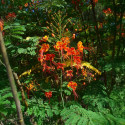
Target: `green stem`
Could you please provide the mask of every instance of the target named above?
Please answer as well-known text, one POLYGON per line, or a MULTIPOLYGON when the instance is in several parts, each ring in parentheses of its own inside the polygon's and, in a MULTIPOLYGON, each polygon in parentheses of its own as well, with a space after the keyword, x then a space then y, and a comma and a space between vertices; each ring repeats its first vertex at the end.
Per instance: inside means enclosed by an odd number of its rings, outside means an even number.
MULTIPOLYGON (((60 92, 63 105, 64 108, 64 101, 63 97, 62 90, 63 78, 62 80, 63 74, 61 69, 60 80, 60 92)), ((60 11, 58 16, 59 24, 59 39, 61 39, 62 35, 62 30, 61 23, 62 23, 60 11)), ((62 47, 61 49, 61 55, 60 60, 61 58, 61 64, 63 62, 62 55, 63 57, 62 52, 62 47)))
MULTIPOLYGON (((61 69, 60 83, 60 92, 63 105, 64 108, 64 101, 62 92, 62 88, 63 80, 62 78, 63 74, 61 69)), ((62 48, 61 50, 61 64, 62 62, 62 48)))

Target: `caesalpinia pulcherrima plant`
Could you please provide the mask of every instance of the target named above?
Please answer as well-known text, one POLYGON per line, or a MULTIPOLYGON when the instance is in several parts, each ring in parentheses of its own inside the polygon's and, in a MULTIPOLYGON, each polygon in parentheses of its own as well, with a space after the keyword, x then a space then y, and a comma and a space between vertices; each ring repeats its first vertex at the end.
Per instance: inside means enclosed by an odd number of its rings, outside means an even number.
MULTIPOLYGON (((54 17, 53 15, 52 18, 54 23, 50 23, 50 26, 47 26, 48 31, 51 33, 53 39, 53 43, 52 41, 50 45, 49 42, 49 36, 44 36, 40 41, 40 45, 41 47, 39 51, 39 55, 38 60, 40 61, 42 68, 42 70, 43 72, 53 76, 54 74, 55 82, 56 85, 56 79, 57 80, 60 82, 57 85, 59 87, 60 93, 62 99, 63 105, 64 107, 64 100, 65 96, 62 89, 63 83, 65 81, 67 81, 67 88, 68 88, 72 89, 75 99, 79 97, 78 96, 76 92, 76 90, 80 83, 76 83, 75 80, 79 81, 78 80, 78 78, 81 77, 83 78, 84 82, 89 80, 92 79, 94 80, 94 74, 89 70, 92 70, 99 74, 101 74, 99 71, 88 63, 83 61, 84 60, 83 55, 84 49, 86 49, 91 52, 91 48, 84 47, 82 41, 79 41, 77 44, 77 48, 71 47, 70 48, 71 42, 75 39, 75 35, 73 32, 73 35, 66 35, 66 32, 69 32, 68 28, 66 28, 66 27, 68 23, 72 23, 70 19, 69 18, 67 22, 64 22, 64 18, 67 16, 62 16, 61 12, 59 11, 57 15, 56 13, 54 17)), ((52 97, 52 93, 51 91, 49 92, 45 92, 45 96, 50 99, 52 97), (51 93, 50 96, 48 96, 48 93, 51 93)), ((85 84, 86 83, 82 84, 85 85, 85 84)))

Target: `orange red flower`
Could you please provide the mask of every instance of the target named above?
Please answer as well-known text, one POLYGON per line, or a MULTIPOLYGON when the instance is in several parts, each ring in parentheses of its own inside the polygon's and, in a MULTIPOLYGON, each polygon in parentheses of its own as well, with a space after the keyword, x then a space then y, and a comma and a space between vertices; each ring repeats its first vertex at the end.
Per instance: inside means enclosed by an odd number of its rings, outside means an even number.
POLYGON ((73 78, 73 70, 67 70, 66 73, 67 73, 66 76, 71 78, 72 76, 73 78))
POLYGON ((52 61, 54 59, 55 55, 56 54, 46 54, 45 56, 45 60, 49 60, 52 61))
POLYGON ((63 63, 57 63, 57 69, 61 69, 64 70, 64 68, 65 64, 63 63))
POLYGON ((13 12, 14 13, 8 13, 8 15, 6 17, 7 21, 9 19, 11 19, 16 17, 16 14, 13 12))
POLYGON ((84 83, 83 81, 83 85, 86 85, 85 81, 84 83))
POLYGON ((107 15, 112 13, 112 10, 109 8, 106 9, 102 11, 107 15))
POLYGON ((68 28, 66 28, 66 32, 68 32, 68 28))
POLYGON ((23 6, 28 7, 28 3, 27 3, 23 6))
POLYGON ((52 35, 51 33, 52 37, 56 37, 55 36, 52 32, 52 35))
POLYGON ((84 69, 82 69, 82 75, 86 77, 87 77, 87 71, 84 69))
POLYGON ((68 87, 69 87, 73 89, 74 99, 78 98, 78 96, 76 92, 75 91, 77 87, 77 83, 76 82, 70 81, 67 86, 68 87))
POLYGON ((75 62, 77 63, 75 64, 80 64, 81 62, 81 57, 79 56, 73 56, 74 63, 75 62))
POLYGON ((43 38, 42 36, 42 41, 46 42, 48 40, 48 36, 44 36, 43 38))
POLYGON ((75 39, 75 34, 73 34, 72 39, 75 39))
POLYGON ((30 82, 29 87, 25 87, 29 90, 32 90, 34 87, 33 83, 31 83, 30 82))
POLYGON ((67 86, 68 87, 73 88, 71 89, 76 90, 77 86, 77 83, 72 81, 70 81, 67 86))
POLYGON ((62 37, 61 40, 64 44, 65 43, 69 44, 70 42, 70 41, 69 37, 62 37))
POLYGON ((79 52, 77 50, 76 51, 74 47, 69 48, 68 46, 65 50, 66 52, 67 50, 67 55, 79 55, 79 52))
POLYGON ((61 42, 60 41, 56 42, 56 45, 54 47, 55 49, 60 50, 65 49, 67 45, 67 43, 61 42))
POLYGON ((49 44, 44 43, 43 45, 42 43, 41 50, 40 48, 39 52, 47 52, 49 49, 49 44))
POLYGON ((49 98, 49 100, 52 96, 52 92, 50 90, 49 92, 45 92, 46 99, 47 98, 49 98))
POLYGON ((84 46, 83 46, 81 41, 80 40, 77 44, 77 47, 79 51, 83 53, 84 46))

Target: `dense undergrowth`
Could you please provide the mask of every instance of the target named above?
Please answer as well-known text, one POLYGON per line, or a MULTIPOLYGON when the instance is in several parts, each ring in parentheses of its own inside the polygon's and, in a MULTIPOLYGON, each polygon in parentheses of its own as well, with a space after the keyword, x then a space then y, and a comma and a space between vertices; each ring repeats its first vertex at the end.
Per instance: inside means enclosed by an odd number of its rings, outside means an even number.
MULTIPOLYGON (((124 27, 125 23, 124 0, 114 0, 110 1, 98 0, 51 0, 42 0, 38 1, 34 0, 33 1, 29 0, 1 0, 0 9, 0 30, 1 30, 12 70, 17 73, 20 84, 16 78, 15 80, 19 98, 21 105, 24 120, 26 125, 125 125, 125 49, 125 31, 124 27)), ((12 95, 12 91, 10 87, 5 64, 2 58, 2 54, 0 54, 0 125, 14 125, 18 124, 18 116, 17 116, 15 103, 12 95)))

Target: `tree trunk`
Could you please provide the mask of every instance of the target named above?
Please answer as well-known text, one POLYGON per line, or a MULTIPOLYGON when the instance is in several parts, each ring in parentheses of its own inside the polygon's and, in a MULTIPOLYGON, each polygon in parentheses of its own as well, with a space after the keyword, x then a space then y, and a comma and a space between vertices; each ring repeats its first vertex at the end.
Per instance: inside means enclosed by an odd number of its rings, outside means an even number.
POLYGON ((20 89, 22 97, 22 102, 23 100, 27 109, 28 105, 28 104, 26 100, 24 91, 21 83, 20 82, 19 78, 18 77, 17 73, 13 72, 13 75, 20 89))
POLYGON ((13 96, 16 106, 18 118, 18 121, 20 125, 24 125, 24 122, 22 113, 21 109, 20 100, 19 100, 17 92, 15 83, 13 75, 12 70, 10 66, 7 54, 4 42, 1 30, 0 31, 0 46, 3 58, 3 59, 5 63, 6 68, 9 80, 11 88, 11 89, 13 96))
POLYGON ((103 58, 103 50, 101 38, 98 27, 98 22, 97 21, 95 9, 93 0, 90 0, 91 2, 92 7, 93 17, 96 28, 95 27, 97 39, 97 53, 98 55, 98 51, 99 53, 103 58))

